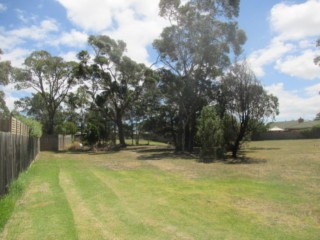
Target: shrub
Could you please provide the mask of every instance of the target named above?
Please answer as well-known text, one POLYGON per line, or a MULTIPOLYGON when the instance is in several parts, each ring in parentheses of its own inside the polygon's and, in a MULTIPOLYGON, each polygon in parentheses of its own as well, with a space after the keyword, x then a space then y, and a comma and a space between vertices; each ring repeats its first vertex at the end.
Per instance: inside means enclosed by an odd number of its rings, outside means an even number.
POLYGON ((37 121, 30 118, 24 117, 26 116, 18 115, 13 116, 23 123, 27 125, 29 129, 29 136, 39 138, 41 137, 43 133, 42 131, 42 127, 41 123, 37 121))
POLYGON ((224 158, 224 138, 223 125, 214 107, 208 106, 202 109, 200 117, 198 121, 198 130, 197 134, 199 138, 201 144, 200 161, 207 162, 211 162, 215 159, 224 158))

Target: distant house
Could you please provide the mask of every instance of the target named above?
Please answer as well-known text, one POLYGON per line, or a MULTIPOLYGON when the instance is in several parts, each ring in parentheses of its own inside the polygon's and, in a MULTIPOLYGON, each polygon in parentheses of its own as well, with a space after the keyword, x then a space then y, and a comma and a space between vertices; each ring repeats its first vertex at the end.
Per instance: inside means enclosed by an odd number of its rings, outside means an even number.
POLYGON ((292 121, 276 122, 269 124, 269 128, 268 131, 271 132, 281 132, 283 131, 288 132, 292 132, 297 131, 306 130, 310 129, 315 126, 320 125, 320 121, 304 121, 300 119, 298 120, 292 121))
POLYGON ((269 127, 267 131, 268 132, 262 133, 254 140, 276 140, 293 139, 320 138, 320 130, 315 130, 317 131, 311 130, 316 126, 320 126, 320 121, 304 121, 301 117, 299 120, 291 121, 276 122, 267 124, 269 127))

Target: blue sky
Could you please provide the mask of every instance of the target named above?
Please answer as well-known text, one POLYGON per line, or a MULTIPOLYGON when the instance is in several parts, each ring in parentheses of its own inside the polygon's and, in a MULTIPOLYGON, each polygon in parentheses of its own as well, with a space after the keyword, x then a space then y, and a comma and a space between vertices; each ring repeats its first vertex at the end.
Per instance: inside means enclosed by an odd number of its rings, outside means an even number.
MULTIPOLYGON (((45 49, 52 54, 61 56, 68 60, 74 60, 78 50, 89 49, 86 42, 89 34, 106 34, 115 39, 123 39, 127 44, 127 55, 139 62, 150 64, 155 60, 151 45, 153 40, 160 34, 167 22, 158 16, 158 0, 29 0, 1 0, 0 5, 0 47, 4 52, 0 59, 5 60, 10 60, 14 66, 22 66, 23 61, 32 51, 45 49)), ((316 49, 316 39, 320 38, 320 0, 291 0, 285 1, 277 0, 241 0, 240 16, 238 20, 240 28, 246 31, 248 39, 245 48, 244 54, 253 70, 266 89, 279 98, 280 106, 280 115, 275 119, 279 120, 293 120, 301 117, 307 120, 313 119, 320 110, 320 68, 314 65, 313 58, 320 54, 320 48, 316 49)), ((29 93, 31 91, 18 92, 14 90, 12 85, 1 88, 5 91, 7 105, 12 109, 14 101, 19 97, 29 93)))

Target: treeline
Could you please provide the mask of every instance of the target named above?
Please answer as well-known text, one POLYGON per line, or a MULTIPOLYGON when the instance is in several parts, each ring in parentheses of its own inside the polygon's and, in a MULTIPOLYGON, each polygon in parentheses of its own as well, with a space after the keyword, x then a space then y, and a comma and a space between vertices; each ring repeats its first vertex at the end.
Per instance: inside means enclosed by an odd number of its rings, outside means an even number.
MULTIPOLYGON (((125 138, 129 136, 138 140, 142 135, 165 140, 172 143, 178 151, 192 151, 196 145, 202 147, 201 155, 204 160, 224 156, 228 150, 236 157, 242 142, 256 129, 260 126, 263 118, 275 115, 278 111, 277 97, 267 94, 244 59, 239 60, 242 53, 242 46, 246 40, 245 32, 239 28, 236 21, 239 11, 239 1, 210 0, 206 1, 198 0, 183 3, 179 1, 161 0, 159 5, 161 16, 170 20, 171 25, 163 29, 162 34, 152 44, 158 55, 157 63, 151 68, 136 62, 125 55, 126 45, 123 41, 118 41, 104 35, 89 37, 88 42, 91 50, 78 52, 78 62, 68 62, 45 51, 34 51, 25 60, 23 69, 12 68, 7 64, 3 64, 11 75, 18 89, 32 88, 35 93, 16 102, 15 114, 22 112, 42 123, 44 133, 49 134, 55 133, 74 134, 79 131, 88 143, 92 145, 98 142, 109 141, 115 144, 118 137, 121 146, 125 146, 125 138)), ((6 79, 2 83, 7 83, 6 79)))

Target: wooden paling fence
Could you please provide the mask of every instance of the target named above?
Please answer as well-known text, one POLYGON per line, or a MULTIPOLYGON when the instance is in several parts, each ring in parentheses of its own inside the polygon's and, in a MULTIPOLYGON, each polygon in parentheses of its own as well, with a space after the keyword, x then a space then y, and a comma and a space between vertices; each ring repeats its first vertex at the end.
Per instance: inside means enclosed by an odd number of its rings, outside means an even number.
POLYGON ((72 136, 70 135, 45 135, 41 137, 40 142, 40 151, 61 151, 66 150, 69 148, 72 143, 72 136))
POLYGON ((0 117, 0 131, 5 132, 10 132, 13 134, 27 136, 29 135, 29 128, 24 124, 20 121, 13 117, 9 117, 8 119, 1 119, 0 117))
POLYGON ((31 163, 36 157, 40 150, 40 143, 38 138, 36 138, 20 135, 13 134, 5 132, 0 132, 0 196, 6 193, 8 187, 12 181, 18 177, 19 173, 23 171, 28 168, 31 163))

